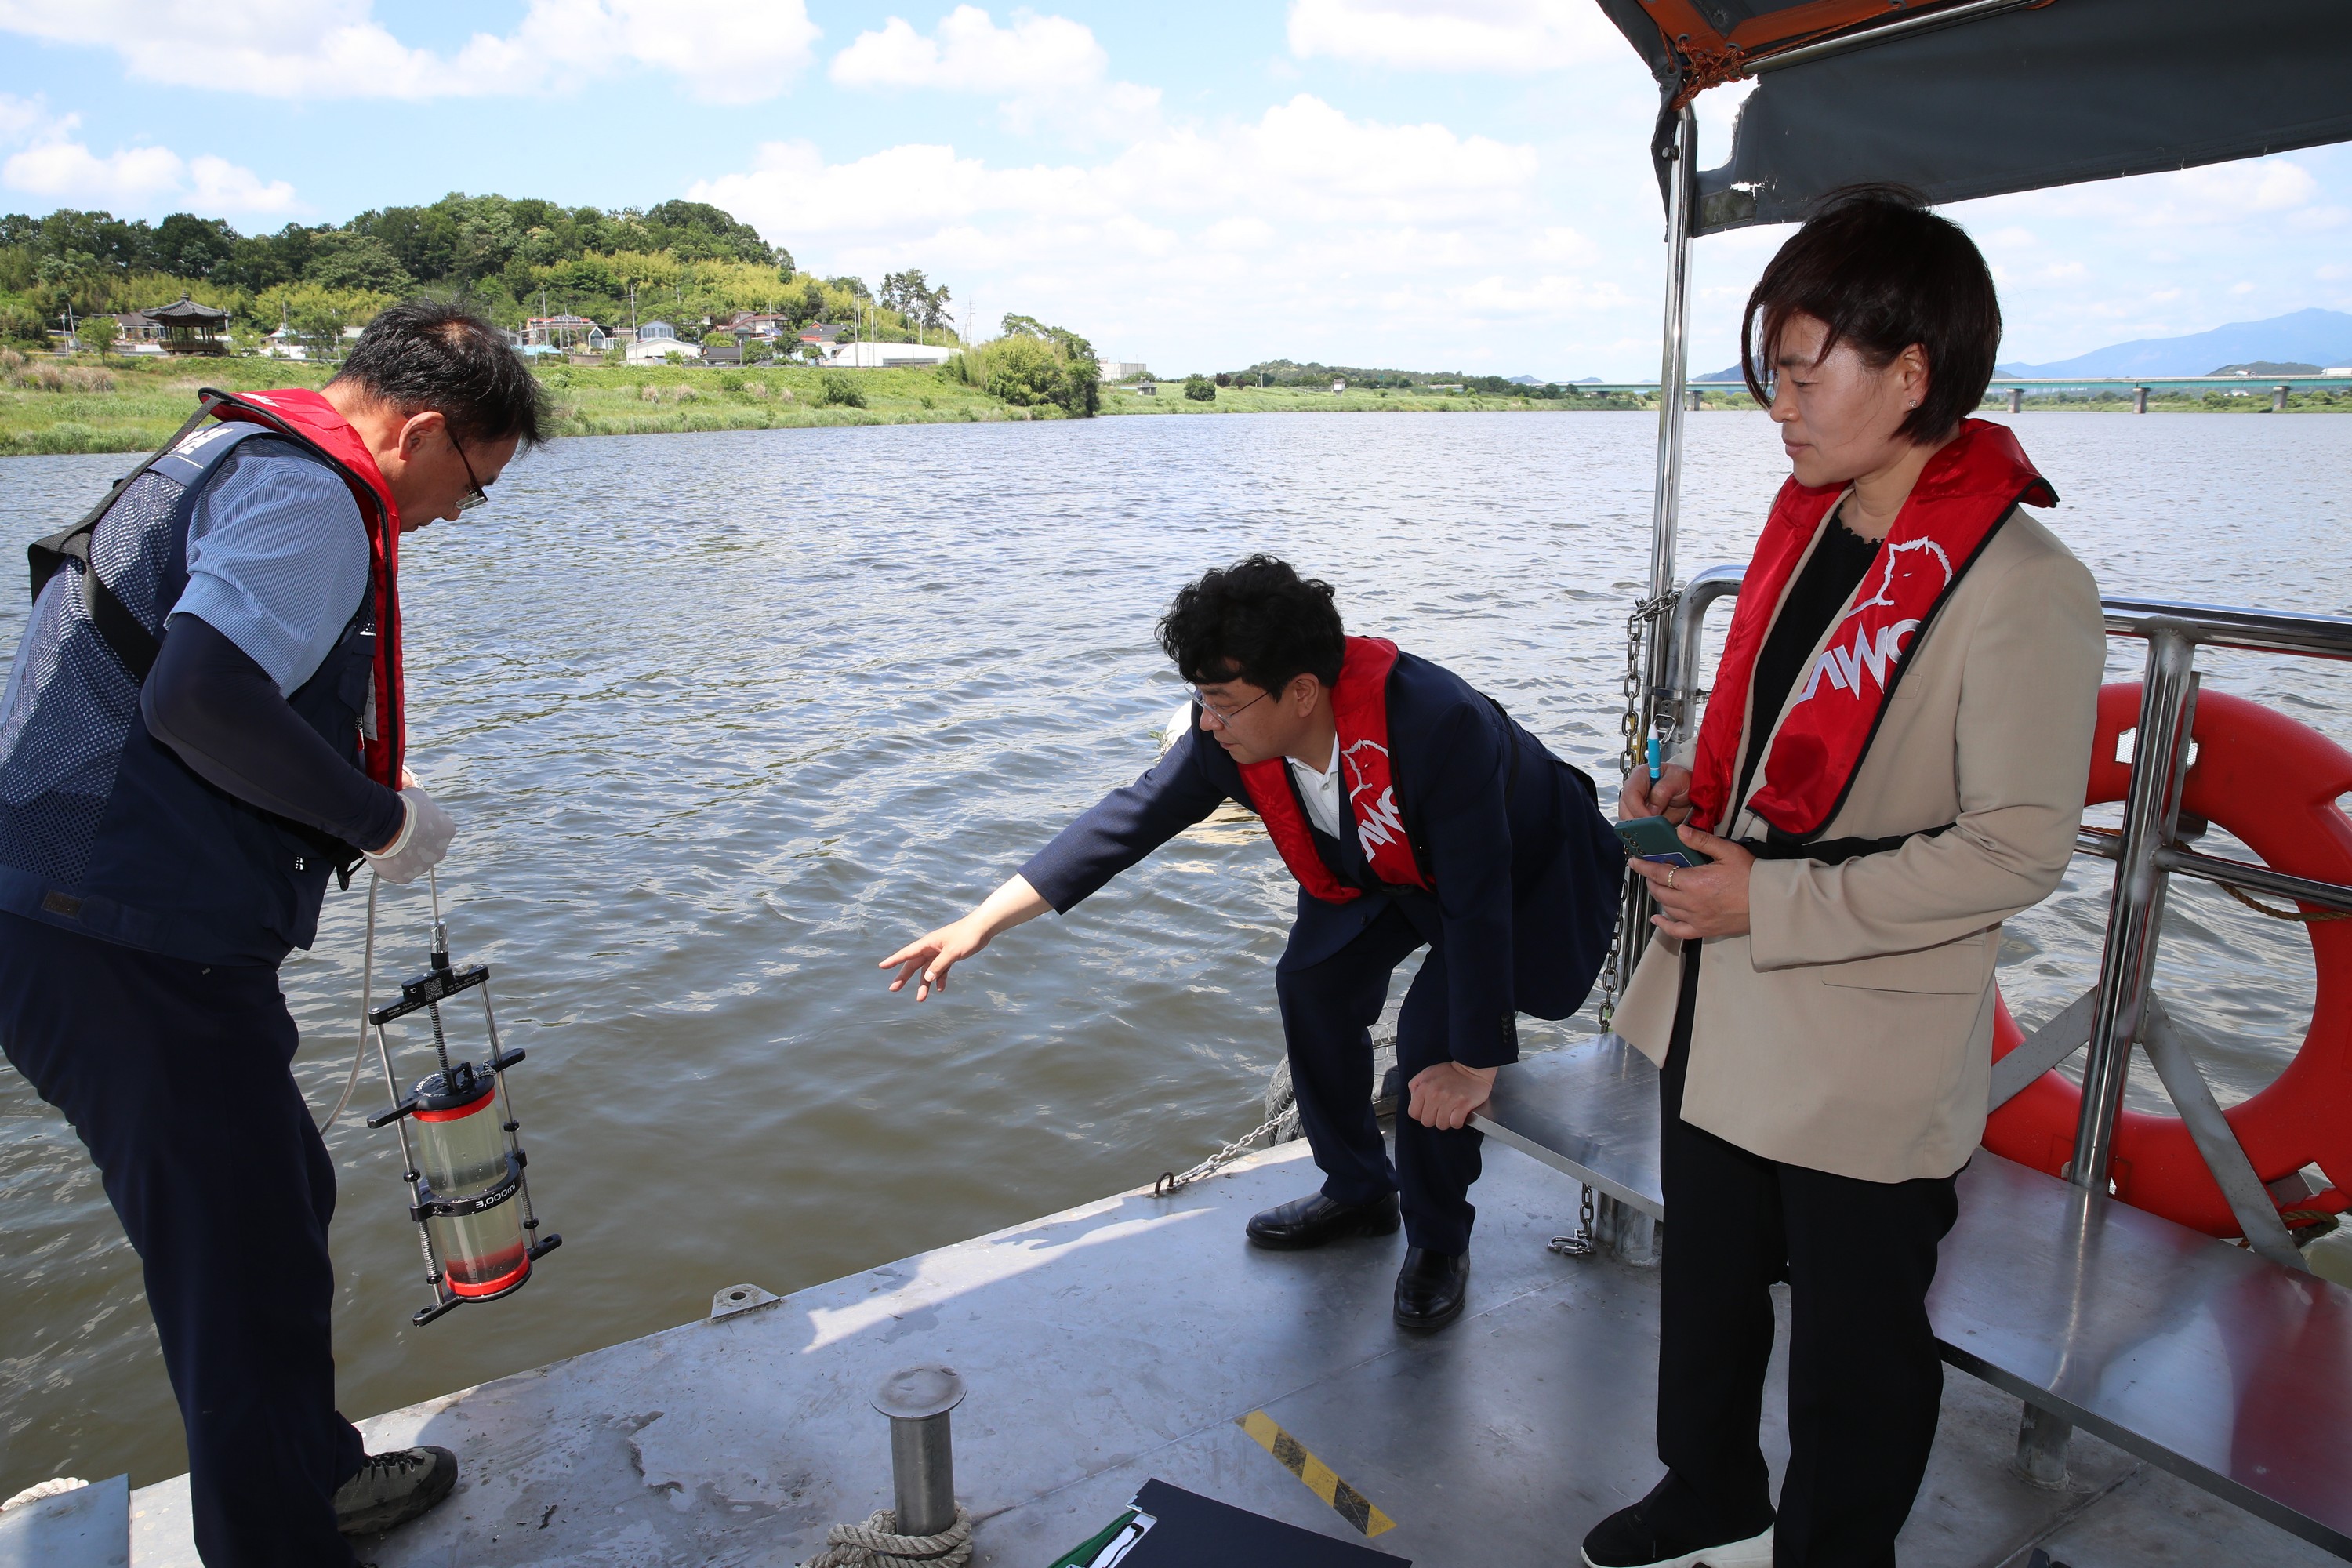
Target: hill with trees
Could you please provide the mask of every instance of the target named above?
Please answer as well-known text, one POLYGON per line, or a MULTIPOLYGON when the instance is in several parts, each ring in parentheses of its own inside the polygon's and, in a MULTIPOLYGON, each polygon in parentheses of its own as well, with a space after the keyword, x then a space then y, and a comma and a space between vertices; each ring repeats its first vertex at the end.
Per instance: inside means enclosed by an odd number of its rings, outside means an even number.
POLYGON ((890 275, 878 300, 859 278, 821 279, 797 269, 791 254, 715 205, 682 200, 610 211, 530 199, 452 194, 429 205, 374 208, 340 225, 288 225, 275 233, 242 235, 225 221, 176 213, 155 224, 73 209, 0 217, 0 340, 38 346, 63 318, 128 312, 163 304, 183 294, 232 314, 232 331, 247 342, 288 322, 305 336, 330 340, 397 300, 423 293, 461 300, 505 327, 520 328, 528 316, 570 311, 611 326, 659 318, 684 327, 748 310, 779 314, 794 322, 862 321, 867 336, 903 342, 946 326, 950 292, 915 269, 890 275))

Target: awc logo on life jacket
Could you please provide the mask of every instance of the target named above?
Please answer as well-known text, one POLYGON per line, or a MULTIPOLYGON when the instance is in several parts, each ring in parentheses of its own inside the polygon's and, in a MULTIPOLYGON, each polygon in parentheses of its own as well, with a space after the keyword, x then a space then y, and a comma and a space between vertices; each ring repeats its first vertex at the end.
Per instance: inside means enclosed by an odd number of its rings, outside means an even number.
POLYGON ((1368 804, 1359 805, 1359 797, 1373 784, 1364 763, 1358 760, 1357 753, 1367 751, 1377 753, 1384 764, 1389 754, 1385 747, 1366 739, 1343 749, 1343 762, 1351 778, 1349 795, 1349 811, 1356 817, 1360 838, 1368 859, 1374 858, 1380 847, 1404 840, 1405 836, 1392 785, 1384 780, 1381 781, 1377 796, 1368 804))
MULTIPOLYGON (((1866 625, 1857 629, 1850 647, 1839 647, 1834 639, 1815 662, 1795 703, 1801 704, 1812 698, 1825 675, 1834 689, 1863 695, 1862 678, 1864 671, 1882 692, 1886 688, 1888 671, 1901 659, 1904 640, 1922 624, 1916 618, 1905 618, 1873 628, 1866 625)), ((1955 575, 1948 555, 1933 539, 1921 539, 1895 544, 1885 552, 1884 569, 1871 596, 1858 603, 1841 618, 1840 626, 1877 607, 1897 608, 1895 591, 1899 583, 1915 600, 1918 585, 1912 579, 1927 577, 1927 591, 1931 602, 1955 575)))

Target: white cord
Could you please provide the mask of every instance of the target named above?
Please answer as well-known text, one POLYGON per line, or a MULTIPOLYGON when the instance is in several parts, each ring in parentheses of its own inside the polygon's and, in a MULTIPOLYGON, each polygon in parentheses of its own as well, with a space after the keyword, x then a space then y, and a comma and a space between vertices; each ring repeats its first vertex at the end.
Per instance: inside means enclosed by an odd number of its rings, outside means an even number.
POLYGON ((362 995, 356 1047, 352 1064, 341 1094, 332 1109, 318 1128, 321 1135, 330 1131, 345 1110, 353 1092, 363 1063, 369 1041, 373 942, 375 931, 377 899, 380 877, 371 868, 362 965, 362 995))

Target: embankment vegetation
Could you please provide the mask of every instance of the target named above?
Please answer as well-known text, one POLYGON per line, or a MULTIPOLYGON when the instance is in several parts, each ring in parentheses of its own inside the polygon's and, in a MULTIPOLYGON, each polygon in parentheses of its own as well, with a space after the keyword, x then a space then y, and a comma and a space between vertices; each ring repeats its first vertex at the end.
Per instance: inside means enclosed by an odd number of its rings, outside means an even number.
MULTIPOLYGON (((558 437, 649 434, 796 426, 1032 419, 1063 417, 1058 406, 1031 407, 1010 404, 941 371, 919 368, 835 372, 798 365, 767 365, 738 370, 691 366, 590 367, 558 364, 540 370, 555 411, 554 432, 558 437)), ((234 391, 323 384, 332 366, 261 359, 116 363, 31 361, 15 351, 0 350, 0 456, 148 450, 160 444, 192 413, 201 386, 234 391)))
POLYGON ((818 278, 797 268, 791 254, 715 205, 684 201, 607 211, 530 199, 453 194, 429 205, 370 210, 341 225, 288 225, 272 234, 242 235, 225 221, 176 213, 155 225, 79 209, 0 216, 0 341, 39 349, 66 321, 151 309, 187 296, 230 313, 234 342, 247 347, 284 326, 304 345, 330 351, 348 327, 362 326, 390 302, 421 293, 457 300, 510 330, 532 316, 571 312, 610 329, 660 318, 698 340, 705 322, 755 311, 780 317, 794 331, 809 322, 857 323, 867 337, 887 342, 939 339, 948 325, 951 294, 913 269, 887 276, 878 294, 857 277, 818 278))

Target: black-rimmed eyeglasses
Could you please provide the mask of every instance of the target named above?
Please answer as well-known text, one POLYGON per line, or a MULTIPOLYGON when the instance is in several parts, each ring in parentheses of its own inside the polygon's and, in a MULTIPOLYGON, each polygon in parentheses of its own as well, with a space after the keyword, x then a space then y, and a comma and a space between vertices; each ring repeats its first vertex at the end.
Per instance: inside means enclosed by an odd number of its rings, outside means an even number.
POLYGON ((475 474, 460 443, 453 436, 452 444, 458 456, 469 480, 469 489, 467 494, 458 503, 460 512, 469 510, 486 503, 488 499, 486 492, 487 487, 475 474))

